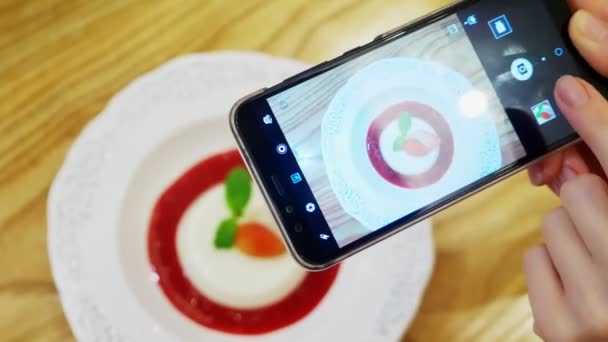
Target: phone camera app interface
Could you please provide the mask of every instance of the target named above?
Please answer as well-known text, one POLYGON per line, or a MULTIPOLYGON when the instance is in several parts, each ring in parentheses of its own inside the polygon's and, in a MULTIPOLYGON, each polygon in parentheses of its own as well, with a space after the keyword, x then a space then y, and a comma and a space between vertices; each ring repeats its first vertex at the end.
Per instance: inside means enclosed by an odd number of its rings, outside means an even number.
MULTIPOLYGON (((516 40, 526 35, 522 21, 530 16, 543 20, 540 7, 529 13, 502 10, 487 6, 471 7, 464 13, 451 15, 419 30, 408 33, 315 77, 268 98, 268 103, 303 174, 290 175, 293 185, 305 178, 314 196, 315 203, 304 204, 305 212, 323 215, 337 243, 341 247, 439 201, 526 157, 527 150, 519 136, 506 108, 516 107, 539 130, 552 127, 560 118, 547 91, 530 92, 528 87, 546 79, 550 63, 564 59, 564 50, 546 49, 543 55, 536 55, 516 40), (509 96, 513 92, 521 96, 515 101, 509 96)), ((520 0, 512 0, 527 8, 532 8, 520 0)))

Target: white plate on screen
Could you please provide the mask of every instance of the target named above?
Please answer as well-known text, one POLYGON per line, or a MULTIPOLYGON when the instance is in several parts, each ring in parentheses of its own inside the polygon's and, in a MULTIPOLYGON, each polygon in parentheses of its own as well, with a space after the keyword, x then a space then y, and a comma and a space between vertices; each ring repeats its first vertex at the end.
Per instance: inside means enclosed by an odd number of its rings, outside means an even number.
POLYGON ((498 131, 490 114, 474 101, 483 97, 464 76, 444 66, 432 62, 409 58, 388 58, 373 63, 359 71, 341 88, 330 103, 322 122, 322 144, 323 156, 332 187, 344 209, 372 231, 400 218, 406 213, 410 213, 500 168, 502 160, 498 131), (426 155, 414 156, 408 155, 393 145, 400 135, 398 118, 404 113, 410 118, 410 132, 422 133, 421 141, 428 140, 426 132, 430 132, 437 141, 435 149, 426 155), (426 113, 418 118, 411 108, 426 113), (372 130, 376 125, 383 128, 372 130), (439 122, 434 126, 428 123, 439 122))
MULTIPOLYGON (((106 110, 87 127, 72 148, 52 187, 48 206, 49 250, 53 272, 66 314, 77 338, 84 341, 194 341, 201 340, 224 341, 252 340, 271 341, 323 339, 340 340, 396 340, 414 317, 433 265, 433 244, 428 221, 385 242, 340 265, 334 280, 318 304, 296 321, 262 334, 229 333, 213 326, 198 323, 177 309, 159 287, 158 272, 153 272, 148 254, 148 231, 151 214, 157 200, 172 183, 194 165, 210 156, 234 149, 234 144, 228 128, 227 113, 232 103, 244 94, 276 82, 303 69, 304 64, 252 53, 217 53, 182 57, 137 80, 114 98, 106 110)), ((179 220, 176 246, 184 272, 192 278, 192 283, 207 297, 228 307, 241 306, 237 311, 269 306, 290 294, 306 275, 286 254, 268 262, 250 258, 232 250, 222 254, 212 249, 209 242, 217 222, 227 215, 226 209, 214 206, 222 196, 222 187, 217 187, 190 204, 186 212, 179 220), (200 249, 191 243, 201 239, 200 249), (269 262, 276 271, 268 271, 269 262), (233 268, 236 272, 220 271, 233 268), (243 283, 249 286, 233 286, 243 283)), ((250 205, 251 217, 274 231, 258 193, 254 192, 250 205)))

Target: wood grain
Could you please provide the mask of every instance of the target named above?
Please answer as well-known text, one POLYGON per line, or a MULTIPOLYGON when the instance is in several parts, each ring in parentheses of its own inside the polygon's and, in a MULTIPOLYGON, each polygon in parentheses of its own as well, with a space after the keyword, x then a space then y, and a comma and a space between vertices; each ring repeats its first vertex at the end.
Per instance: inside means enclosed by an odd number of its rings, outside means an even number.
MULTIPOLYGON (((257 0, 235 1, 161 0, 157 1, 41 0, 36 1, 4 0, 0 2, 0 209, 0 341, 64 341, 73 339, 63 315, 51 278, 46 249, 45 207, 48 188, 70 145, 85 124, 103 108, 112 95, 138 76, 181 54, 224 49, 246 49, 295 58, 312 63, 323 61, 370 40, 376 35, 445 4, 446 0, 419 1, 409 0, 366 1, 348 0, 257 0)), ((522 251, 541 240, 538 228, 541 215, 559 203, 546 191, 529 187, 525 175, 519 175, 436 216, 437 266, 417 319, 403 340, 410 341, 520 341, 534 340, 521 265, 522 251)))

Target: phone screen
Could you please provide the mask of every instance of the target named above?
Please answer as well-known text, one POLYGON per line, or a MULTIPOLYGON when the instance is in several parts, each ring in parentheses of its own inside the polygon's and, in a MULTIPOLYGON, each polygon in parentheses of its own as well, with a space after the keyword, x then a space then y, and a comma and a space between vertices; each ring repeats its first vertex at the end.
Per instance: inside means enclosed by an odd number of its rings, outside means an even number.
POLYGON ((553 94, 554 83, 563 74, 581 75, 582 70, 562 39, 560 30, 545 6, 545 1, 511 0, 507 1, 480 1, 418 29, 398 35, 379 46, 326 71, 266 97, 257 117, 269 141, 275 141, 277 158, 288 153, 295 159, 297 166, 285 168, 287 186, 294 189, 307 184, 312 196, 298 199, 305 214, 320 216, 326 223, 327 231, 320 230, 320 239, 332 238, 340 249, 382 229, 386 229, 456 196, 477 183, 482 182, 572 139, 575 134, 557 108, 553 94), (271 128, 277 124, 285 140, 277 142, 271 128))

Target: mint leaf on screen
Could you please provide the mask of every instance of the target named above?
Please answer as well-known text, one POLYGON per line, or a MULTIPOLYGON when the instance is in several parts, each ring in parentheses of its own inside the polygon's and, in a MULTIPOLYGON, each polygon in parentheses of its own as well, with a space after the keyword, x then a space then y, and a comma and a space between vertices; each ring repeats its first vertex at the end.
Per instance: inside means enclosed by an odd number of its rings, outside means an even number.
POLYGON ((400 114, 399 122, 399 126, 401 133, 404 137, 407 136, 408 133, 411 128, 412 124, 412 120, 411 116, 408 112, 404 112, 400 114))
POLYGON ((233 217, 225 220, 220 223, 217 229, 214 240, 214 246, 218 249, 228 249, 233 247, 238 226, 236 221, 233 217))
POLYGON ((243 168, 238 167, 232 170, 225 179, 226 190, 225 195, 227 204, 234 217, 241 217, 250 199, 252 190, 252 186, 250 177, 247 171, 243 168))
POLYGON ((403 150, 405 142, 405 137, 403 136, 397 136, 393 144, 393 151, 395 152, 399 152, 403 150))

